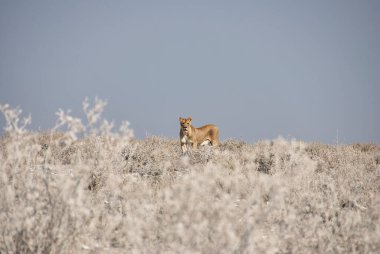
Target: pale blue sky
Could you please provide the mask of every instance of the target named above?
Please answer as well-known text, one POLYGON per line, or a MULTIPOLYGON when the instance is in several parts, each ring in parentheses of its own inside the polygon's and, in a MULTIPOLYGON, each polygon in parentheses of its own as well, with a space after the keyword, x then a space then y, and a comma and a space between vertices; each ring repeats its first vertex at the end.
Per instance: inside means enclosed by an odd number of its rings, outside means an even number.
MULTIPOLYGON (((129 120, 138 138, 143 138, 146 134, 177 137, 179 129, 178 116, 192 116, 195 127, 211 122, 220 126, 222 139, 237 138, 252 142, 263 139, 272 139, 280 135, 310 141, 335 142, 338 130, 340 142, 380 142, 380 1, 355 0, 289 1, 183 1, 179 0, 165 1, 35 1, 0 0, 0 104, 8 103, 32 114, 32 129, 46 129, 54 125, 58 108, 72 109, 72 115, 81 115, 81 103, 87 95, 90 99, 97 96, 108 101, 104 116, 118 124, 123 120, 129 120)), ((4 118, 0 115, 0 126, 4 126, 4 118)))

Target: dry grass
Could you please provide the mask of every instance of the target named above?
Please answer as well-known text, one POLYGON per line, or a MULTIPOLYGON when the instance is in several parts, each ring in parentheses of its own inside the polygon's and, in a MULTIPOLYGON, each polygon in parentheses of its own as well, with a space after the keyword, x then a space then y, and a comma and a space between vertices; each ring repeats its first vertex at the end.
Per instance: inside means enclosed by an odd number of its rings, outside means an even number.
POLYGON ((281 139, 250 144, 235 140, 223 141, 219 151, 206 147, 187 156, 182 156, 179 141, 160 137, 150 137, 143 140, 134 140, 123 136, 92 134, 76 140, 70 131, 45 133, 34 133, 12 129, 0 139, 0 253, 380 253, 380 147, 373 144, 342 145, 336 146, 281 139))

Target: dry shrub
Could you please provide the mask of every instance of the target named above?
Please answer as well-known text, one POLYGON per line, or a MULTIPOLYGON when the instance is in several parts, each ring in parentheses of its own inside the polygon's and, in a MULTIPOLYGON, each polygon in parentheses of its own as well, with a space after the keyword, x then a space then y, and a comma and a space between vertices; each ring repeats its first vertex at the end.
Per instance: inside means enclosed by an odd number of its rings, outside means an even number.
MULTIPOLYGON (((251 144, 235 140, 224 141, 217 151, 206 146, 183 157, 177 140, 160 137, 149 137, 143 140, 134 140, 125 125, 122 131, 114 132, 101 125, 101 105, 90 109, 87 101, 84 106, 86 114, 96 114, 87 118, 89 123, 85 124, 61 111, 59 126, 69 125, 67 130, 58 129, 45 133, 34 133, 26 131, 24 126, 12 129, 12 124, 8 125, 7 133, 0 140, 0 253, 225 253, 378 253, 380 249, 380 180, 380 167, 376 159, 379 149, 377 145, 345 145, 333 146, 279 138, 271 141, 261 141, 251 144)), ((15 117, 7 117, 15 124, 15 117)), ((3 113, 11 108, 2 107, 3 113)))

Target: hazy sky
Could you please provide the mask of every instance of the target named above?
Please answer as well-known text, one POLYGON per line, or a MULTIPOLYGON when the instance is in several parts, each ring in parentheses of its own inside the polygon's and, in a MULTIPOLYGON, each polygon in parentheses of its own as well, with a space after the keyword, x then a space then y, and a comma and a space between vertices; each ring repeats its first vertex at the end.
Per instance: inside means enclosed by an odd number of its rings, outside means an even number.
MULTIPOLYGON (((221 139, 238 138, 250 142, 282 136, 310 141, 335 142, 338 133, 340 142, 380 142, 380 0, 306 1, 209 1, 203 0, 141 1, 35 1, 0 0, 0 104, 8 103, 32 114, 32 129, 46 129, 55 125, 57 108, 72 109, 72 115, 82 116, 81 104, 86 95, 91 99, 97 96, 109 102, 103 116, 117 125, 123 120, 129 120, 138 138, 150 135, 178 136, 179 129, 178 116, 192 116, 195 127, 211 122, 220 125, 221 139)), ((4 126, 4 117, 0 115, 0 127, 4 126)))

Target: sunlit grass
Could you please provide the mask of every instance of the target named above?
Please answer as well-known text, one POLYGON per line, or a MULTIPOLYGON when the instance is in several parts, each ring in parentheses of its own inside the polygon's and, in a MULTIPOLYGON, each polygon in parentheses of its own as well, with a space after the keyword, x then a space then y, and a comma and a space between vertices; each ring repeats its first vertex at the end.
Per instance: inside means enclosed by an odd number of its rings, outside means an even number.
POLYGON ((127 121, 115 132, 112 124, 100 117, 106 102, 98 100, 92 108, 86 99, 83 105, 87 118, 85 122, 60 109, 57 124, 51 132, 41 133, 27 131, 27 125, 31 119, 21 120, 21 111, 4 105, 0 108, 7 120, 6 133, 0 140, 0 253, 90 253, 95 252, 132 253, 377 253, 380 249, 380 147, 374 144, 330 145, 282 139, 278 139, 250 144, 236 140, 225 140, 217 151, 208 146, 182 157, 179 141, 162 137, 149 137, 143 140, 135 140, 127 121))

